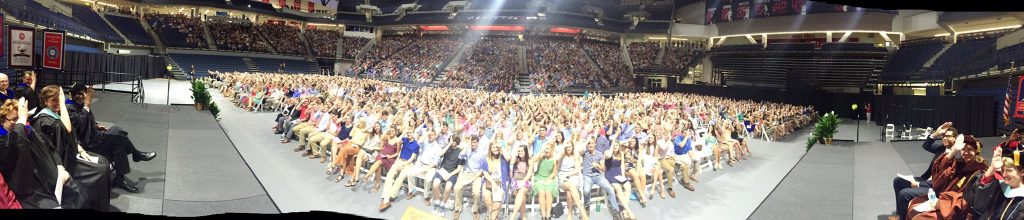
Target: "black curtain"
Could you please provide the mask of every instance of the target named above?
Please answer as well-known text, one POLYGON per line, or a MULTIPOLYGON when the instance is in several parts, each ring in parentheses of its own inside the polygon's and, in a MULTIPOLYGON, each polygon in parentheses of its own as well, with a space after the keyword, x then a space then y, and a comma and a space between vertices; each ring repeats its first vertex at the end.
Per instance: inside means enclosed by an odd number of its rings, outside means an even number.
POLYGON ((166 68, 167 65, 163 57, 151 56, 103 54, 72 52, 66 52, 65 56, 64 65, 62 70, 56 70, 44 68, 36 68, 39 75, 39 83, 43 85, 48 85, 53 84, 65 86, 69 86, 74 83, 99 84, 110 82, 123 82, 132 80, 136 74, 144 79, 160 78, 169 74, 166 68), (110 73, 122 73, 120 74, 108 74, 110 73))
POLYGON ((919 128, 930 127, 934 128, 944 122, 953 122, 954 126, 963 133, 979 136, 994 136, 996 131, 996 111, 995 100, 989 96, 901 96, 887 95, 877 96, 869 94, 830 94, 816 89, 783 91, 772 88, 744 87, 726 87, 695 85, 670 85, 670 91, 757 101, 764 101, 813 106, 820 113, 835 111, 839 117, 864 119, 864 105, 872 102, 872 121, 880 125, 891 124, 898 125, 907 125, 919 128), (852 110, 851 105, 857 103, 858 110, 852 110))

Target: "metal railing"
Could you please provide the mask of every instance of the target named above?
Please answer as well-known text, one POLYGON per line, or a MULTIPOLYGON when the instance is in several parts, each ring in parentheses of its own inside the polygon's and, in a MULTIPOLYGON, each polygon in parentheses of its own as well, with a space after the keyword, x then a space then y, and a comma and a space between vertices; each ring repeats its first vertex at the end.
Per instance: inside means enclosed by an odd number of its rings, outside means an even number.
POLYGON ((69 88, 76 83, 80 83, 86 85, 91 85, 98 90, 112 92, 127 93, 131 95, 131 102, 143 103, 145 98, 145 92, 142 81, 142 76, 138 74, 111 72, 95 72, 73 71, 37 71, 37 86, 56 85, 69 88))

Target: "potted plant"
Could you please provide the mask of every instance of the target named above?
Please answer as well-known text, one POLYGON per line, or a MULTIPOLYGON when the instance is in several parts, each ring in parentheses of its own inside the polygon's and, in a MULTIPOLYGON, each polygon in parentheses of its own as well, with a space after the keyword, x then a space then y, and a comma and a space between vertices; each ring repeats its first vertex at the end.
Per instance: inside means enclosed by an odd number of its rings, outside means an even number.
POLYGON ((838 123, 839 125, 840 120, 834 111, 824 114, 814 126, 814 129, 811 135, 808 139, 807 144, 807 150, 809 150, 815 143, 820 142, 828 145, 832 144, 834 135, 837 133, 838 123))
POLYGON ((212 115, 217 119, 219 120, 219 114, 220 110, 216 103, 212 102, 208 104, 212 115))
POLYGON ((192 94, 191 98, 192 98, 194 102, 194 106, 198 112, 204 110, 210 101, 210 95, 207 89, 204 84, 200 81, 193 81, 191 90, 192 94))

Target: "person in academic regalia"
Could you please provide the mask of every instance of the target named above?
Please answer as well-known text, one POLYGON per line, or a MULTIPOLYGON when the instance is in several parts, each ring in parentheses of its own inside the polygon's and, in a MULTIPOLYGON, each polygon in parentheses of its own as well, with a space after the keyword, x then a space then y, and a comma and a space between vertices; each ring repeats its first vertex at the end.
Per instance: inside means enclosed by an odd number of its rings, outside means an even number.
POLYGON ((83 188, 79 191, 83 199, 81 208, 90 208, 100 211, 108 211, 110 201, 109 197, 110 189, 109 184, 110 178, 109 163, 105 157, 87 152, 78 142, 70 121, 66 107, 63 103, 64 97, 63 89, 55 84, 43 88, 39 93, 41 104, 45 107, 31 119, 34 134, 41 136, 40 140, 46 144, 53 147, 58 155, 61 163, 74 180, 83 188))
POLYGON ((928 152, 934 154, 932 162, 920 177, 915 177, 910 181, 896 176, 893 180, 893 185, 896 202, 897 215, 889 216, 889 220, 907 219, 907 211, 907 206, 911 200, 922 195, 926 195, 932 186, 930 179, 935 161, 937 161, 945 150, 953 146, 955 139, 959 132, 953 127, 951 122, 946 122, 938 127, 923 143, 922 148, 928 152))
POLYGON ((983 146, 972 136, 957 137, 951 151, 944 153, 932 163, 932 190, 943 198, 942 206, 936 207, 934 201, 930 202, 926 195, 915 198, 908 205, 908 219, 950 219, 966 219, 969 214, 966 203, 962 198, 964 190, 972 186, 979 174, 983 172, 988 165, 978 155, 983 146), (923 211, 914 208, 923 202, 936 208, 926 209, 931 211, 923 211), (937 213, 934 209, 939 209, 937 213))
POLYGON ((1021 203, 1024 199, 1024 188, 1021 183, 1022 174, 1024 174, 1021 169, 1024 164, 1012 157, 1002 157, 1001 152, 996 151, 992 165, 987 169, 977 185, 972 187, 965 194, 965 199, 970 203, 970 207, 973 213, 978 215, 973 219, 986 220, 1019 220, 1024 219, 1024 207, 1021 203))
POLYGON ((90 109, 93 90, 77 83, 71 90, 72 100, 68 100, 66 107, 79 144, 89 151, 97 153, 111 160, 116 174, 111 185, 131 193, 138 193, 139 189, 124 177, 131 171, 128 157, 129 153, 135 162, 152 160, 156 156, 156 152, 143 152, 137 149, 128 137, 126 131, 117 126, 105 127, 98 125, 93 114, 90 109))
POLYGON ((2 73, 0 73, 0 102, 11 99, 15 99, 15 94, 13 90, 9 88, 9 79, 7 75, 2 73))
POLYGON ((34 110, 38 111, 39 105, 39 99, 35 89, 36 87, 36 76, 35 72, 31 71, 25 71, 22 76, 22 82, 17 84, 17 86, 13 89, 16 98, 25 98, 27 101, 27 109, 30 111, 34 110))

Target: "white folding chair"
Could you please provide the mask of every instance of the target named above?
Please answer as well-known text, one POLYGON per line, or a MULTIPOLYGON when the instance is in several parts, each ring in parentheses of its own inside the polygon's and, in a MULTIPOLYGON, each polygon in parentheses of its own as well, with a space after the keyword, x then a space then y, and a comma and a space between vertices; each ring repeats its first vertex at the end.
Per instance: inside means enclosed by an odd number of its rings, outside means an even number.
POLYGON ((894 124, 887 124, 885 130, 885 134, 886 142, 895 138, 895 128, 894 124))

